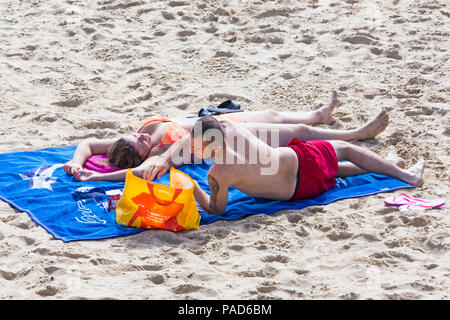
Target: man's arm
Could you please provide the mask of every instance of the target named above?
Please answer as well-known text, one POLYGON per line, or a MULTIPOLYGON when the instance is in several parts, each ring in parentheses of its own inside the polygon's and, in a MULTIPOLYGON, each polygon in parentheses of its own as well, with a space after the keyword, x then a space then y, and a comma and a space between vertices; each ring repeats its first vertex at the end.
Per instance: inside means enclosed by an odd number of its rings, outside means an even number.
POLYGON ((169 148, 159 155, 153 158, 153 160, 148 162, 146 166, 145 172, 143 178, 147 180, 153 180, 156 175, 158 179, 172 167, 178 167, 185 164, 193 163, 193 156, 190 151, 190 136, 191 135, 187 134, 177 141, 171 145, 169 148))
POLYGON ((194 195, 195 199, 197 200, 203 209, 210 213, 219 215, 223 215, 226 210, 228 199, 228 194, 229 184, 222 179, 218 178, 210 173, 208 175, 208 182, 210 187, 210 191, 211 195, 208 195, 198 184, 195 180, 194 195))

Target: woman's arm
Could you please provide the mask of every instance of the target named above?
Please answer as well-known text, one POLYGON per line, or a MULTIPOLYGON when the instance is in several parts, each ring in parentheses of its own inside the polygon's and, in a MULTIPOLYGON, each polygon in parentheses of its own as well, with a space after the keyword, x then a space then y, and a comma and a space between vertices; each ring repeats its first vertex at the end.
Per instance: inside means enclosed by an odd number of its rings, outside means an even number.
MULTIPOLYGON (((141 178, 146 179, 146 175, 149 170, 155 168, 161 168, 160 175, 157 177, 159 178, 170 168, 169 164, 165 162, 164 158, 161 156, 164 152, 164 146, 161 147, 158 147, 159 151, 151 153, 150 157, 145 160, 142 164, 134 168, 130 168, 133 174, 141 178)), ((76 180, 81 181, 125 181, 127 169, 122 169, 117 171, 106 173, 100 173, 93 171, 80 168, 80 170, 75 170, 73 174, 76 180)), ((96 150, 97 152, 102 149, 98 148, 96 150)), ((169 146, 165 147, 168 148, 169 146)))
POLYGON ((105 154, 107 153, 110 147, 117 139, 102 139, 100 140, 87 140, 83 141, 78 145, 76 150, 71 161, 64 166, 64 170, 69 174, 73 175, 73 174, 81 169, 88 158, 92 156, 92 155, 105 154))
MULTIPOLYGON (((74 176, 76 180, 81 181, 125 181, 126 175, 128 169, 123 169, 112 172, 106 173, 101 173, 90 170, 82 169, 74 172, 74 176)), ((157 165, 159 160, 160 156, 152 156, 145 160, 142 164, 137 167, 130 169, 135 176, 145 179, 145 175, 149 166, 153 166, 157 165)))
MULTIPOLYGON (((90 170, 86 170, 85 169, 74 172, 73 177, 78 181, 125 181, 126 175, 128 169, 124 169, 113 172, 105 173, 100 173, 90 170)), ((143 174, 142 168, 137 167, 132 169, 131 168, 132 173, 138 177, 142 178, 143 174)))

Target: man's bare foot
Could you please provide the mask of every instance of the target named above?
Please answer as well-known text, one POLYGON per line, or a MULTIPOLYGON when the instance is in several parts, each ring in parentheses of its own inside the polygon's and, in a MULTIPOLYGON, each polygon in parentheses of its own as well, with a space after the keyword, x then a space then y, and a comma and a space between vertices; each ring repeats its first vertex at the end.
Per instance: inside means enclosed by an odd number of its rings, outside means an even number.
POLYGON ((389 117, 388 113, 384 110, 382 110, 376 117, 376 118, 372 120, 359 129, 361 132, 361 136, 360 140, 371 139, 375 137, 379 134, 384 131, 389 123, 389 117))
POLYGON ((406 165, 405 160, 398 156, 397 151, 396 153, 395 147, 390 147, 390 149, 386 159, 387 160, 393 163, 397 166, 403 169, 404 169, 406 165))
POLYGON ((423 185, 423 176, 425 168, 425 160, 422 158, 420 158, 415 165, 406 170, 411 174, 411 178, 406 181, 408 183, 415 186, 419 187, 423 185))
POLYGON ((322 106, 321 108, 317 110, 319 112, 321 119, 320 123, 329 124, 333 123, 334 118, 333 120, 332 114, 334 110, 338 105, 339 101, 338 103, 337 92, 333 90, 331 100, 328 104, 322 106))

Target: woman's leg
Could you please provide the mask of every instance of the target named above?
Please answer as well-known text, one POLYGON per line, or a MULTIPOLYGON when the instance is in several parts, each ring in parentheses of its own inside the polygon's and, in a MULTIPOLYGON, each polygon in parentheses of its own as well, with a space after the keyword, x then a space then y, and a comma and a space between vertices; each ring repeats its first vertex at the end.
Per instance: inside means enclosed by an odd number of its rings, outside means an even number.
POLYGON ((333 145, 338 161, 343 160, 348 160, 360 168, 368 172, 388 175, 396 178, 413 185, 420 186, 422 183, 422 179, 425 166, 425 161, 421 159, 412 167, 406 170, 399 167, 393 163, 379 156, 375 153, 369 150, 351 144, 343 141, 328 141, 333 145))
POLYGON ((312 127, 304 124, 283 124, 261 123, 247 123, 241 124, 244 126, 255 134, 259 138, 268 144, 273 147, 285 146, 292 138, 296 138, 300 140, 337 140, 350 141, 370 139, 373 138, 384 130, 388 124, 389 118, 387 113, 383 110, 379 114, 377 117, 360 128, 347 130, 338 130, 323 128, 312 127))
POLYGON ((281 124, 302 124, 311 125, 321 123, 328 124, 332 122, 332 113, 338 104, 337 93, 333 90, 331 101, 327 104, 316 110, 303 112, 292 112, 268 110, 264 111, 253 111, 232 113, 231 115, 246 122, 270 123, 281 124))

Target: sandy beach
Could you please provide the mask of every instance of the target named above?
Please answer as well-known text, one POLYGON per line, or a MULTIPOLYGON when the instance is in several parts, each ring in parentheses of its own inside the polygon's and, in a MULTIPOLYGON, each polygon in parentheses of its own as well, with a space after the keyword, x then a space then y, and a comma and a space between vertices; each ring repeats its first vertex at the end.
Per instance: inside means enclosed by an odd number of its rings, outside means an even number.
POLYGON ((450 299, 450 60, 450 5, 444 0, 335 1, 257 0, 130 1, 120 0, 90 1, 0 1, 0 153, 35 150, 48 147, 77 145, 86 138, 113 138, 135 131, 145 116, 183 117, 196 114, 200 108, 233 99, 246 110, 310 111, 329 101, 332 90, 337 90, 339 101, 332 124, 316 126, 338 129, 356 128, 376 116, 383 107, 390 115, 390 124, 377 138, 354 143, 385 156, 392 145, 411 166, 415 157, 424 157, 427 163, 424 186, 404 191, 412 196, 427 199, 444 198, 448 206, 435 210, 402 212, 384 205, 383 199, 398 192, 385 193, 297 210, 283 210, 270 215, 256 215, 233 221, 218 221, 195 230, 177 233, 153 229, 131 236, 94 241, 63 242, 54 238, 27 215, 0 200, 0 299, 450 299))

